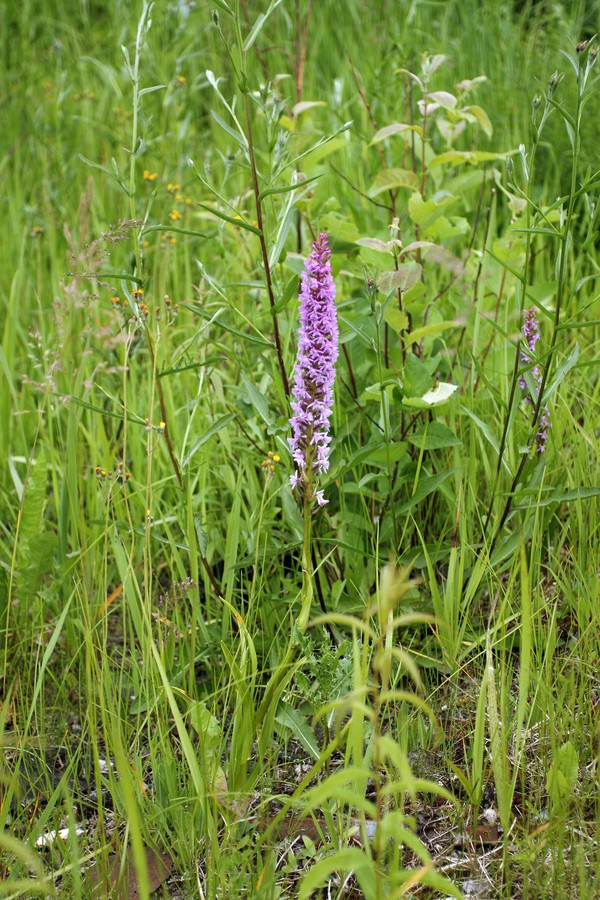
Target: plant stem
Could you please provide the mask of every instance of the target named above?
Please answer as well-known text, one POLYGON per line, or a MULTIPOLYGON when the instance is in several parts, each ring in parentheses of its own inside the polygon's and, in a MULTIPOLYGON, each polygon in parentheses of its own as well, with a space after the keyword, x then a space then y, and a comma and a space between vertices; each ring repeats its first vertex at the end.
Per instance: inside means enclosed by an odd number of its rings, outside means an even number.
POLYGON ((273 319, 273 330, 279 366, 285 397, 289 396, 290 389, 284 362, 278 320, 275 311, 276 306, 267 246, 264 232, 262 207, 254 149, 248 90, 244 94, 244 102, 247 132, 249 159, 255 200, 257 224, 260 231, 259 239, 261 248, 268 297, 273 319))
POLYGON ((302 557, 302 580, 301 609, 297 624, 299 630, 303 634, 306 630, 311 610, 313 595, 313 587, 311 557, 312 517, 312 496, 308 496, 313 492, 305 490, 305 494, 303 500, 303 508, 304 530, 302 557))

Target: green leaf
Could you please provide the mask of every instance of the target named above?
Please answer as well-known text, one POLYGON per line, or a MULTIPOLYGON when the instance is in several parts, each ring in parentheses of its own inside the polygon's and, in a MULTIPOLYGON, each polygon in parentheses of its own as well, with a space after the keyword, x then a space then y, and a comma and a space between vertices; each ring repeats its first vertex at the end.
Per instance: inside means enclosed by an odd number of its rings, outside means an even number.
POLYGON ((208 708, 205 702, 197 700, 191 703, 189 712, 190 722, 200 739, 201 746, 204 752, 212 750, 220 746, 222 738, 221 727, 218 721, 208 708))
POLYGON ((460 328, 465 326, 451 320, 447 320, 433 323, 413 330, 411 333, 411 341, 417 343, 423 338, 438 334, 450 329, 460 328))
POLYGON ((429 169, 435 168, 441 165, 449 164, 456 165, 476 165, 482 162, 492 161, 504 159, 510 154, 506 153, 497 153, 489 151, 461 151, 453 150, 445 152, 434 157, 429 164, 429 169))
POLYGON ((399 133, 410 132, 416 133, 420 136, 422 136, 422 129, 420 126, 397 123, 393 123, 378 130, 371 140, 370 145, 373 145, 387 138, 399 133))
POLYGON ((396 508, 396 513, 400 515, 408 512, 424 499, 439 488, 445 480, 458 470, 454 467, 453 469, 431 476, 426 476, 420 479, 418 485, 417 489, 411 498, 396 508))
POLYGON ((235 14, 224 0, 211 0, 215 5, 232 17, 235 17, 235 14))
POLYGON ((212 109, 210 111, 212 116, 219 126, 244 150, 247 150, 248 145, 246 136, 237 131, 229 126, 221 116, 212 109))
POLYGON ((441 191, 428 200, 424 200, 420 193, 414 193, 408 201, 408 210, 410 217, 415 224, 420 225, 429 225, 433 222, 447 210, 449 206, 457 202, 459 198, 447 191, 441 191))
POLYGON ((566 491, 556 490, 544 497, 540 497, 536 490, 529 499, 513 504, 513 509, 527 509, 531 507, 545 507, 556 504, 574 502, 589 499, 600 496, 600 487, 581 487, 566 491))
MULTIPOLYGON (((477 416, 466 406, 462 404, 460 406, 460 411, 468 416, 472 420, 495 451, 498 456, 500 451, 500 450, 498 441, 488 424, 484 422, 477 416)), ((507 461, 503 458, 503 465, 512 478, 513 474, 507 461)))
POLYGON ((370 856, 359 848, 346 847, 320 860, 319 860, 302 880, 298 895, 298 900, 307 900, 312 897, 315 890, 328 882, 330 875, 334 872, 353 872, 359 882, 363 897, 367 900, 374 900, 376 883, 374 862, 370 856))
POLYGON ((399 309, 397 306, 390 303, 386 307, 384 311, 384 319, 398 334, 404 331, 408 328, 409 322, 407 314, 399 309))
POLYGON ((480 126, 488 138, 491 138, 493 133, 493 126, 486 112, 479 105, 472 105, 474 106, 463 107, 460 114, 470 120, 474 119, 480 126))
POLYGON ((235 414, 231 413, 222 417, 195 442, 190 450, 186 455, 181 464, 182 469, 186 468, 192 458, 198 450, 231 421, 235 418, 235 414))
POLYGON ((243 46, 244 53, 247 53, 254 43, 265 23, 267 19, 277 7, 281 4, 282 0, 272 0, 267 10, 264 14, 260 13, 257 18, 243 46))
POLYGON ((426 426, 422 426, 417 429, 411 434, 407 435, 407 441, 412 444, 425 450, 433 450, 456 446, 460 446, 462 442, 451 429, 441 422, 432 422, 426 426))
POLYGON ((427 99, 436 103, 443 108, 449 110, 455 109, 457 105, 457 97, 445 91, 436 91, 428 94, 427 99))
POLYGON ((557 751, 547 777, 547 789, 553 809, 558 813, 566 811, 578 778, 579 760, 577 750, 571 741, 566 741, 557 751))
POLYGON ((373 198, 383 192, 393 190, 400 187, 404 188, 408 188, 414 191, 419 189, 419 179, 415 172, 406 169, 396 168, 380 169, 367 193, 368 197, 373 198))
POLYGON ((403 401, 406 397, 419 398, 428 390, 432 387, 433 379, 426 364, 412 353, 407 358, 404 367, 402 379, 402 383, 403 401))
POLYGON ((258 198, 261 203, 266 197, 273 195, 296 191, 321 178, 322 174, 317 174, 301 181, 295 182, 289 185, 269 188, 261 192, 258 198))
POLYGON ((141 89, 138 95, 140 98, 145 95, 156 91, 166 89, 167 85, 161 85, 157 85, 141 89))
POLYGON ((317 761, 320 756, 320 751, 317 739, 314 731, 305 717, 289 703, 280 699, 277 709, 274 721, 286 731, 291 732, 305 750, 317 761))
POLYGON ((247 377, 243 372, 242 378, 248 397, 250 403, 269 427, 274 423, 274 418, 269 410, 268 403, 265 394, 258 390, 252 382, 247 377))
POLYGON ((577 341, 574 347, 569 355, 561 364, 557 369, 553 377, 547 386, 544 393, 543 404, 547 403, 548 400, 560 385, 569 371, 577 364, 579 357, 579 345, 577 341))
POLYGON ((243 219, 241 217, 237 218, 227 215, 215 207, 202 203, 196 204, 201 208, 207 211, 228 223, 249 231, 261 237, 262 231, 257 227, 247 222, 243 219))

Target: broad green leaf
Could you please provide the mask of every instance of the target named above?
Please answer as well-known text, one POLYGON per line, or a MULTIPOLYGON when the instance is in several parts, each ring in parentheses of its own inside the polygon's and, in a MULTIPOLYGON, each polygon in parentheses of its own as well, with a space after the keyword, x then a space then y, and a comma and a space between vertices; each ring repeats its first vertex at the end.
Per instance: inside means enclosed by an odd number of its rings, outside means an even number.
POLYGON ((453 150, 445 152, 434 157, 429 163, 429 168, 432 169, 444 164, 461 165, 476 165, 482 162, 494 161, 507 158, 508 153, 497 153, 489 151, 461 151, 453 150))
POLYGON ((474 106, 462 107, 461 114, 475 119, 482 129, 488 138, 491 138, 493 133, 493 127, 488 115, 479 105, 472 105, 474 106))
POLYGON ((200 738, 201 746, 204 752, 212 750, 219 747, 222 737, 221 727, 216 717, 212 714, 204 701, 196 700, 191 703, 189 713, 190 723, 200 738))
POLYGON ((406 132, 412 132, 422 136, 422 128, 419 126, 397 123, 393 123, 377 131, 370 143, 372 145, 396 134, 406 132))
POLYGON ((403 371, 402 382, 403 402, 407 397, 416 398, 420 398, 432 387, 433 379, 428 368, 424 362, 412 353, 407 356, 403 371))
POLYGON ((384 320, 398 333, 405 331, 408 327, 409 322, 407 314, 399 309, 397 306, 391 303, 386 306, 384 313, 384 320))
POLYGON ((280 699, 275 716, 275 721, 278 725, 292 733, 305 750, 317 761, 320 756, 320 750, 316 736, 313 729, 306 718, 288 702, 280 699))
POLYGON ((406 455, 407 451, 407 445, 403 442, 392 443, 384 444, 375 450, 371 452, 367 460, 368 464, 386 466, 389 460, 390 463, 396 463, 406 455))
POLYGON ((458 325, 455 321, 450 320, 433 323, 416 329, 411 332, 411 341, 416 342, 420 341, 423 338, 438 334, 444 331, 462 326, 458 325))
POLYGON ((302 101, 297 103, 292 107, 292 111, 295 118, 299 117, 301 115, 305 112, 316 107, 323 107, 327 105, 324 101, 302 101))
POLYGON ((440 422, 433 422, 425 426, 421 426, 412 433, 407 436, 407 441, 416 446, 425 450, 429 450, 442 449, 447 447, 460 446, 461 442, 454 432, 447 426, 440 422))
POLYGON ((454 467, 453 469, 430 476, 422 477, 419 481, 417 489, 411 498, 395 508, 396 514, 400 515, 404 513, 408 512, 424 499, 439 488, 444 482, 444 481, 458 470, 454 467))
POLYGON ((408 188, 413 191, 418 190, 420 182, 416 173, 411 170, 396 168, 390 168, 379 170, 367 193, 371 199, 383 192, 393 190, 397 188, 408 188))
POLYGON ((457 98, 448 92, 444 91, 436 91, 428 94, 427 97, 428 102, 432 101, 438 104, 445 109, 452 110, 456 108, 457 102, 457 98))
POLYGON ((441 191, 428 200, 424 200, 420 193, 414 193, 408 201, 408 210, 410 217, 415 224, 420 225, 430 225, 437 218, 447 211, 449 206, 459 201, 457 197, 447 191, 441 191))

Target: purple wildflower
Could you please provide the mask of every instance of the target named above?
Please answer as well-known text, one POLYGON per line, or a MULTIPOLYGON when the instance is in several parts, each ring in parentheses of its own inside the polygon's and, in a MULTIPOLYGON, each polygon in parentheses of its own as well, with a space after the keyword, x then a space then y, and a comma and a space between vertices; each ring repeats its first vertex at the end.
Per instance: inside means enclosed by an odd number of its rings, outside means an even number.
POLYGON ((329 467, 329 420, 332 412, 335 365, 338 354, 338 328, 335 304, 335 285, 331 271, 328 235, 322 232, 314 243, 302 277, 300 296, 300 320, 298 354, 294 374, 291 426, 293 435, 288 439, 296 469, 290 480, 292 487, 300 489, 308 500, 315 499, 320 506, 327 503, 322 491, 315 491, 312 485, 313 475, 326 472, 329 467))
MULTIPOLYGON (((535 307, 532 307, 524 312, 523 335, 527 346, 527 350, 522 349, 520 354, 522 363, 529 366, 535 353, 535 348, 540 336, 539 326, 535 307)), ((544 452, 548 438, 548 432, 551 426, 548 407, 545 405, 540 416, 538 432, 536 438, 536 451, 539 455, 544 452)), ((531 369, 532 376, 539 390, 542 380, 542 374, 538 365, 534 365, 531 369)), ((525 378, 521 376, 519 382, 522 389, 527 391, 527 384, 525 378)), ((534 401, 529 393, 525 397, 525 403, 532 405, 534 401)))

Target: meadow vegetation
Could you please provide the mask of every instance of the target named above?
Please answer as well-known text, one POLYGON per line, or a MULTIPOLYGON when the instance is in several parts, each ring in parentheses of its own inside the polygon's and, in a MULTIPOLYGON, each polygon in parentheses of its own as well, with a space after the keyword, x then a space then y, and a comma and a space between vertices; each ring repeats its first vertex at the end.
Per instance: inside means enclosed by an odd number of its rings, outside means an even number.
POLYGON ((237 898, 597 898, 600 894, 599 382, 598 377, 600 244, 596 40, 600 19, 594 2, 290 0, 61 0, 2 4, 0 187, 4 211, 0 249, 0 896, 237 898), (300 278, 312 245, 321 233, 329 236, 339 332, 328 470, 318 475, 324 505, 291 488, 290 403, 298 342, 300 278))

